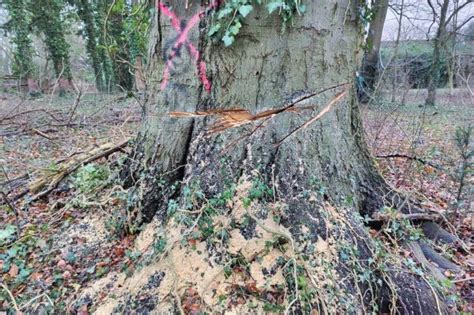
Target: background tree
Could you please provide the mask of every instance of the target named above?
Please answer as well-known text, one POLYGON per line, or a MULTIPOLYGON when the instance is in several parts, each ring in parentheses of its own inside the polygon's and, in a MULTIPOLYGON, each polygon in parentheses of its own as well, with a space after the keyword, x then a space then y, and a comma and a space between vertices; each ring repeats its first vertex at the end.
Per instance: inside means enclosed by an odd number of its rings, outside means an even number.
POLYGON ((36 85, 33 81, 34 66, 33 61, 33 52, 32 41, 30 37, 30 31, 29 26, 31 17, 27 9, 27 0, 5 0, 4 3, 9 12, 10 20, 7 25, 7 29, 13 33, 12 41, 15 48, 13 56, 14 58, 13 73, 18 76, 21 80, 25 79, 28 83, 28 89, 30 94, 34 94, 38 93, 36 85))
POLYGON ((374 2, 373 12, 374 16, 370 23, 370 24, 366 41, 367 49, 364 56, 361 73, 364 79, 365 87, 364 85, 365 90, 361 102, 367 102, 374 90, 374 85, 376 81, 376 78, 379 67, 379 55, 384 25, 387 13, 389 1, 387 0, 379 0, 374 2))
MULTIPOLYGON (((435 38, 433 40, 433 56, 430 73, 430 78, 428 84, 428 95, 425 102, 425 105, 434 106, 436 97, 436 90, 438 87, 440 76, 440 66, 444 51, 442 46, 447 36, 447 30, 446 26, 447 16, 449 5, 450 0, 443 0, 440 13, 439 19, 439 23, 435 38)), ((433 16, 437 16, 437 12, 433 8, 433 15, 433 16)), ((428 2, 432 8, 434 7, 430 0, 428 2)))
POLYGON ((108 91, 111 91, 115 85, 115 81, 114 74, 112 66, 112 62, 109 57, 106 38, 107 36, 107 31, 106 18, 108 10, 108 5, 107 0, 91 0, 94 2, 96 27, 98 30, 98 41, 97 52, 103 71, 105 79, 105 83, 108 91))
MULTIPOLYGON (((344 238, 352 245, 363 270, 371 270, 372 266, 366 262, 372 259, 374 245, 357 216, 373 216, 384 207, 385 200, 389 199, 392 207, 404 212, 419 211, 415 205, 410 211, 405 200, 389 187, 375 169, 364 141, 357 102, 352 84, 357 64, 356 52, 360 46, 362 32, 358 12, 365 10, 353 1, 344 0, 309 3, 304 14, 299 14, 305 9, 296 2, 269 1, 266 8, 271 12, 279 12, 281 16, 269 15, 263 7, 240 2, 227 2, 216 17, 195 3, 173 1, 173 16, 163 4, 151 29, 149 58, 150 82, 144 124, 137 140, 135 152, 128 165, 128 184, 134 186, 134 198, 138 203, 130 205, 131 215, 138 213, 137 222, 147 222, 156 217, 164 227, 168 222, 170 200, 179 205, 189 204, 189 190, 198 191, 197 208, 204 207, 204 203, 247 181, 269 188, 259 195, 261 206, 265 208, 265 198, 276 199, 284 205, 278 220, 281 228, 290 231, 293 238, 300 243, 300 235, 316 243, 319 238, 344 238), (300 116, 288 110, 264 112, 270 108, 298 108, 294 101, 306 98, 306 105, 314 105, 317 110, 300 116), (176 116, 197 116, 215 113, 222 119, 215 125, 210 119, 170 118, 169 112, 180 111, 176 116), (258 120, 258 113, 266 113, 267 117, 258 128, 225 128, 258 120), (337 210, 337 214, 328 213, 324 205, 329 202, 341 210, 349 205, 349 211, 337 210), (336 221, 336 216, 347 224, 339 226, 325 224, 327 216, 336 221), (193 24, 181 28, 179 19, 193 24), (209 31, 218 41, 209 40, 209 31), (198 24, 196 16, 202 17, 198 24)), ((338 304, 346 309, 340 311, 378 309, 386 312, 390 304, 399 308, 401 313, 434 313, 446 311, 444 301, 435 297, 429 285, 402 266, 388 269, 388 278, 375 278, 364 283, 350 273, 355 269, 341 256, 336 266, 330 269, 341 279, 338 304), (361 299, 354 299, 358 290, 367 295, 361 299), (352 301, 349 307, 344 299, 352 301)), ((222 206, 226 216, 233 216, 235 209, 222 206)), ((197 214, 191 221, 200 223, 201 216, 197 214)))
POLYGON ((474 41, 474 21, 471 21, 467 26, 462 35, 465 37, 465 40, 470 41, 474 41))
POLYGON ((127 91, 131 91, 133 87, 133 68, 130 62, 130 49, 128 40, 126 36, 125 23, 129 13, 129 8, 128 3, 124 0, 107 0, 106 12, 104 30, 104 38, 108 54, 111 60, 114 74, 115 84, 121 89, 127 91))
POLYGON ((106 86, 103 65, 105 63, 101 58, 100 51, 100 47, 98 47, 98 32, 96 20, 95 16, 96 10, 93 3, 89 0, 74 0, 72 4, 74 4, 77 8, 77 12, 80 18, 84 25, 83 34, 87 42, 86 44, 86 48, 91 61, 95 76, 96 86, 99 91, 106 91, 106 86))
MULTIPOLYGON (((451 1, 445 0, 440 4, 439 12, 431 0, 427 0, 433 15, 433 24, 436 20, 438 22, 438 26, 435 37, 433 39, 433 57, 430 70, 430 78, 428 84, 428 94, 425 103, 428 106, 434 106, 436 99, 436 90, 439 86, 441 73, 440 69, 443 60, 446 56, 448 39, 449 35, 448 28, 449 24, 454 20, 456 20, 460 11, 472 4, 472 0, 467 0, 461 4, 459 1, 455 1, 456 6, 450 8, 451 1)), ((458 25, 453 27, 454 34, 474 17, 470 16, 458 25)))
POLYGON ((69 49, 70 47, 65 38, 65 27, 64 22, 61 16, 61 12, 64 7, 64 2, 61 0, 39 0, 37 1, 31 1, 30 8, 33 14, 33 26, 44 35, 44 41, 48 50, 51 59, 53 63, 54 70, 60 84, 60 93, 62 94, 72 82, 72 77, 69 54, 69 49))

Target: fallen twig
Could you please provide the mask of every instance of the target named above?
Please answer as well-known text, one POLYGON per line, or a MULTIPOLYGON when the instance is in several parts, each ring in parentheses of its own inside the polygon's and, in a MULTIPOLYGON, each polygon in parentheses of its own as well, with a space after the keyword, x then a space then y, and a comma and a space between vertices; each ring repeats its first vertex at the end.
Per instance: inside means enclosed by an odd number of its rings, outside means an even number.
POLYGON ((104 144, 87 152, 82 153, 75 156, 69 160, 58 165, 56 169, 43 171, 39 177, 28 186, 29 192, 36 193, 31 199, 30 201, 34 201, 45 196, 55 189, 60 182, 68 175, 76 170, 81 166, 92 162, 100 158, 108 156, 113 153, 121 150, 129 143, 130 139, 130 137, 119 144, 109 143, 104 144), (46 185, 46 189, 42 190, 45 187, 46 185))
POLYGON ((78 106, 80 102, 82 95, 82 91, 83 90, 79 89, 77 95, 76 99, 75 99, 73 107, 68 120, 67 124, 68 128, 70 124, 71 123, 78 106))
POLYGON ((394 158, 402 158, 416 161, 422 164, 426 165, 431 166, 431 167, 443 172, 446 172, 446 170, 442 167, 438 165, 415 156, 413 156, 402 154, 397 154, 399 153, 395 154, 383 155, 378 155, 375 157, 379 159, 394 158))
POLYGON ((14 308, 16 312, 16 314, 21 314, 20 309, 13 295, 6 285, 2 283, 0 283, 0 285, 8 294, 12 302, 14 308))
POLYGON ((371 219, 371 221, 390 221, 395 219, 402 220, 404 219, 411 220, 436 221, 440 221, 442 220, 442 216, 438 214, 418 213, 405 214, 399 212, 395 214, 374 213, 371 219))
POLYGON ((35 128, 32 128, 32 131, 36 134, 49 140, 53 140, 54 139, 50 137, 45 133, 35 128))

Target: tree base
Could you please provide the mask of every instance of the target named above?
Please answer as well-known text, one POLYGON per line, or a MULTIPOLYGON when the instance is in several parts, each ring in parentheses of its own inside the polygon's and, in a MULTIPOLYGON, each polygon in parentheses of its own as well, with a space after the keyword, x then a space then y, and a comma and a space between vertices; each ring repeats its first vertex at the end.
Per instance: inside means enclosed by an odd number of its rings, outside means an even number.
POLYGON ((349 314, 379 312, 385 313, 426 314, 449 313, 445 301, 426 275, 416 275, 415 267, 407 267, 406 258, 399 258, 397 251, 370 236, 360 216, 350 208, 336 208, 322 198, 320 191, 310 191, 299 199, 299 204, 308 206, 307 221, 287 226, 288 222, 295 222, 292 205, 278 198, 278 187, 264 184, 261 174, 256 171, 242 176, 237 182, 228 184, 221 192, 213 195, 206 194, 196 181, 191 180, 182 188, 178 199, 170 200, 166 209, 159 211, 165 213, 165 219, 157 215, 144 229, 138 238, 136 250, 142 253, 141 265, 127 280, 125 274, 111 275, 108 280, 103 279, 82 294, 82 299, 92 299, 97 302, 102 291, 111 293, 106 299, 94 305, 99 313, 139 313, 155 311, 187 314, 197 312, 223 313, 227 311, 243 313, 261 313, 265 312, 305 314, 315 311, 324 314, 344 313, 349 314))

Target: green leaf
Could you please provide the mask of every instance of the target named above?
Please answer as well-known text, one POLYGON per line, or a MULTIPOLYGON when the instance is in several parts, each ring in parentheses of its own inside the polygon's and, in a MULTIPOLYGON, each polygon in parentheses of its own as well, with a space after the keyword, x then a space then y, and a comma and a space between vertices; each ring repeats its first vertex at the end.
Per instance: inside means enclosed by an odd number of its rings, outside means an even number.
POLYGON ((253 6, 251 5, 242 5, 238 10, 238 11, 243 18, 244 16, 244 18, 253 10, 253 6))
POLYGON ((222 42, 223 40, 225 46, 228 47, 232 45, 235 40, 235 37, 234 36, 230 34, 226 34, 222 39, 222 42))
POLYGON ((270 14, 274 12, 276 10, 285 6, 285 3, 282 1, 273 1, 267 4, 267 8, 270 14))
POLYGON ((237 35, 238 34, 241 27, 241 23, 237 21, 236 23, 229 28, 229 33, 233 35, 237 35))
POLYGON ((210 28, 208 35, 208 36, 212 36, 216 34, 220 29, 222 24, 218 23, 214 25, 210 28))
POLYGON ((3 241, 11 237, 16 231, 16 227, 12 225, 7 225, 4 230, 0 230, 0 241, 3 241))
POLYGON ((233 11, 234 10, 230 7, 226 7, 219 11, 217 18, 220 19, 221 19, 226 16, 230 15, 233 11))

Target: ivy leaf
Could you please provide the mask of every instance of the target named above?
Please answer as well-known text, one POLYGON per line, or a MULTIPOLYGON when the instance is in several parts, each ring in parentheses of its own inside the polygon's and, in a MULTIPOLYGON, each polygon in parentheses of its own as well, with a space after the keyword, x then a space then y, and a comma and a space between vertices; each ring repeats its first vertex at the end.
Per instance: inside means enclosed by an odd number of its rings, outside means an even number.
POLYGON ((4 230, 0 230, 0 241, 3 241, 11 237, 16 231, 16 227, 12 225, 7 225, 4 230))
POLYGON ((238 34, 241 27, 242 26, 240 22, 238 20, 236 23, 229 28, 229 33, 233 35, 237 35, 238 34))
POLYGON ((235 39, 235 37, 231 34, 229 33, 225 35, 222 39, 222 42, 223 40, 225 46, 227 47, 232 45, 235 39))
POLYGON ((253 10, 253 6, 251 5, 242 5, 238 10, 238 11, 243 18, 244 16, 244 18, 253 10))
POLYGON ((276 10, 285 6, 285 3, 282 1, 273 1, 267 4, 267 8, 270 14, 274 12, 276 10))
POLYGON ((233 11, 234 10, 230 7, 226 7, 219 11, 218 16, 218 17, 216 18, 221 19, 226 16, 230 15, 233 11))
POLYGON ((220 29, 222 24, 218 23, 214 25, 210 28, 208 35, 208 36, 212 36, 216 34, 220 29))

